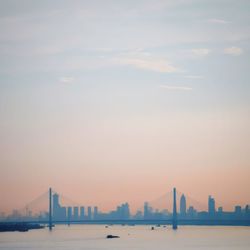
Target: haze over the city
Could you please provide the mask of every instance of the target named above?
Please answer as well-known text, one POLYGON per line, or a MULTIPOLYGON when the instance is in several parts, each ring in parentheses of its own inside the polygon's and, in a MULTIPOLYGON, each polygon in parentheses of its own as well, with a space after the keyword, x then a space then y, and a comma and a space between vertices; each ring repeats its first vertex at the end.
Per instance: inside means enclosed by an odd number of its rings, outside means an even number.
POLYGON ((128 202, 135 207, 160 196, 175 187, 194 198, 206 204, 208 195, 212 194, 219 206, 231 210, 235 204, 242 205, 250 203, 249 181, 250 173, 250 25, 250 2, 246 0, 142 0, 136 1, 106 0, 61 1, 0 0, 0 201, 0 211, 7 212, 21 207, 51 187, 82 204, 97 205, 104 210, 111 209, 121 202, 128 202))

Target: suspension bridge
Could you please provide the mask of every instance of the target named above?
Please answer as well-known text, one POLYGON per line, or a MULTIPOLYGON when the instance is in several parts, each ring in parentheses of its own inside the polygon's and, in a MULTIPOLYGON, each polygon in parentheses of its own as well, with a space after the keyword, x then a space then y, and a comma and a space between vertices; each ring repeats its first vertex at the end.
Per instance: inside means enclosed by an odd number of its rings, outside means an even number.
MULTIPOLYGON (((50 229, 56 224, 70 224, 74 223, 95 224, 173 224, 173 229, 177 229, 177 195, 178 197, 182 194, 174 188, 172 191, 168 192, 154 200, 147 202, 149 212, 147 213, 155 214, 155 216, 147 216, 142 212, 145 207, 140 207, 136 210, 142 213, 142 217, 130 216, 122 216, 118 217, 113 214, 113 216, 104 215, 104 213, 100 213, 98 217, 96 214, 94 218, 88 215, 81 215, 83 206, 51 188, 27 204, 22 208, 16 211, 10 218, 11 221, 20 221, 28 223, 38 223, 47 224, 50 229), (71 212, 78 213, 77 217, 71 212)), ((89 206, 88 208, 88 212, 89 214, 89 206)))
POLYGON ((178 229, 178 225, 250 225, 250 220, 223 220, 216 217, 212 219, 207 217, 207 205, 196 200, 185 194, 185 204, 180 205, 183 193, 174 188, 170 191, 151 201, 145 202, 143 207, 138 208, 136 215, 131 215, 129 211, 129 206, 127 202, 117 207, 115 211, 111 211, 107 213, 100 212, 97 207, 94 207, 94 212, 91 207, 87 207, 87 213, 85 213, 85 207, 78 203, 50 188, 49 190, 40 195, 10 216, 8 220, 12 222, 38 223, 48 225, 50 231, 57 224, 101 224, 123 224, 134 225, 139 224, 162 225, 171 225, 174 230, 178 229), (192 213, 196 213, 196 209, 205 212, 200 212, 201 216, 198 218, 192 218, 192 213), (189 216, 185 215, 182 215, 181 206, 185 206, 184 210, 191 214, 189 216), (187 211, 186 209, 186 204, 190 205, 187 211), (179 212, 178 207, 180 207, 179 212))

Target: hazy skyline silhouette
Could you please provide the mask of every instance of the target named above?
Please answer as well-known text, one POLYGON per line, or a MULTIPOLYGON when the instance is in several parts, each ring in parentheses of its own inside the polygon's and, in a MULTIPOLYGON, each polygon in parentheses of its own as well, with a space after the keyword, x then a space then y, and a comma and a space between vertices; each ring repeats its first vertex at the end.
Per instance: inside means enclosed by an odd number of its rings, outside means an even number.
MULTIPOLYGON (((246 226, 250 226, 250 205, 246 204, 244 207, 236 205, 233 211, 227 211, 209 194, 206 207, 200 207, 199 203, 176 189, 176 188, 151 202, 145 201, 143 207, 132 210, 130 204, 126 202, 119 204, 111 210, 105 211, 101 208, 97 206, 78 204, 51 188, 46 192, 25 205, 24 209, 15 209, 12 213, 8 214, 0 213, 0 222, 8 225, 12 223, 20 223, 25 222, 26 224, 35 223, 47 223, 49 226, 49 230, 52 230, 54 224, 66 224, 68 225, 77 223, 86 224, 121 224, 136 225, 156 224, 160 228, 160 224, 171 225, 173 230, 178 229, 178 225, 205 225, 246 226), (164 203, 159 207, 160 200, 164 203), (47 203, 43 207, 41 206, 44 202, 47 203), (68 206, 64 201, 69 201, 68 206)), ((18 225, 14 226, 17 230, 18 225)), ((25 227, 23 224, 21 227, 25 227)), ((2 230, 4 230, 4 225, 2 230)))

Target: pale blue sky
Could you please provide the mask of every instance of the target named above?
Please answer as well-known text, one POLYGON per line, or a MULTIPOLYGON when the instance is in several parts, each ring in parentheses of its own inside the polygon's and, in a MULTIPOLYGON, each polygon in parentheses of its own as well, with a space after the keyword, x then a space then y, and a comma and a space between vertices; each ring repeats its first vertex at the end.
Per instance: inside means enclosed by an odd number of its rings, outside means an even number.
MULTIPOLYGON (((140 182, 145 195, 140 195, 142 200, 157 193, 165 186, 170 188, 174 185, 201 198, 210 193, 217 195, 223 204, 230 204, 234 202, 227 194, 232 185, 232 176, 238 175, 233 186, 240 203, 250 200, 246 176, 250 174, 249 142, 250 112, 250 61, 250 2, 246 0, 154 0, 122 1, 116 0, 66 1, 0 0, 0 150, 1 182, 0 199, 7 199, 3 190, 11 186, 10 195, 28 198, 50 185, 76 194, 74 188, 94 187, 86 195, 89 202, 95 195, 101 176, 120 188, 127 190, 121 200, 136 199, 136 194, 130 198, 130 190, 138 185, 136 176, 146 171, 146 175, 140 182), (224 189, 212 184, 217 173, 219 182, 226 177, 224 189), (148 182, 155 183, 155 189, 147 186, 148 182), (36 184, 32 192, 29 188, 35 180, 36 184), (187 177, 179 177, 183 171, 187 177), (193 179, 200 180, 194 185, 193 179)), ((6 209, 21 204, 21 200, 6 201, 6 209)), ((102 191, 108 196, 113 194, 110 187, 102 191)))

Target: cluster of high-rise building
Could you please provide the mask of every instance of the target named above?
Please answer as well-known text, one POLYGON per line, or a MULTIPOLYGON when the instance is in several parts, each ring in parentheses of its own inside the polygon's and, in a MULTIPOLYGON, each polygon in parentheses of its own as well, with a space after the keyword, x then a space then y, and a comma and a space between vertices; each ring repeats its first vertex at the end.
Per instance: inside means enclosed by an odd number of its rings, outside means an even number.
POLYGON ((60 205, 59 201, 59 197, 58 193, 53 195, 52 208, 52 217, 54 221, 70 221, 68 222, 74 221, 95 220, 100 219, 98 220, 109 219, 115 219, 120 220, 118 219, 125 220, 130 219, 130 215, 129 204, 127 203, 122 204, 119 206, 117 206, 116 210, 111 211, 108 213, 100 213, 97 206, 94 207, 88 206, 86 212, 84 206, 79 206, 81 207, 76 206, 72 207, 71 206, 65 207, 60 205))
POLYGON ((85 211, 85 207, 83 206, 76 206, 70 207, 72 206, 65 207, 60 205, 59 200, 59 196, 58 194, 54 194, 53 196, 52 209, 52 214, 53 220, 58 221, 75 221, 88 220, 97 219, 98 215, 98 207, 95 206, 92 210, 92 207, 90 206, 87 207, 87 211, 85 211))
POLYGON ((225 219, 223 220, 229 219, 227 220, 234 219, 242 219, 249 218, 250 220, 250 212, 249 205, 246 205, 244 209, 240 206, 235 206, 235 207, 234 211, 229 212, 227 211, 223 211, 223 207, 218 207, 218 209, 216 209, 216 205, 215 200, 210 194, 208 197, 208 206, 207 211, 197 211, 193 206, 189 206, 187 209, 187 204, 185 195, 183 194, 180 199, 180 207, 179 218, 182 219, 209 219, 213 220, 225 219))
POLYGON ((144 205, 143 209, 143 213, 142 213, 139 211, 136 213, 134 217, 137 219, 151 220, 154 219, 162 219, 166 218, 170 216, 170 214, 167 209, 161 210, 152 208, 148 202, 145 202, 144 205))
MULTIPOLYGON (((243 208, 240 206, 235 206, 234 211, 223 211, 223 207, 219 207, 216 209, 215 199, 209 194, 208 201, 208 205, 207 211, 198 211, 191 204, 188 208, 186 198, 184 194, 182 194, 179 201, 179 205, 178 218, 182 220, 235 220, 239 220, 250 219, 250 209, 248 204, 243 208)), ((136 213, 133 218, 148 220, 153 219, 171 219, 173 215, 172 213, 165 209, 166 210, 159 211, 158 209, 154 209, 150 206, 148 202, 145 202, 144 205, 143 213, 139 212, 136 213)))
MULTIPOLYGON (((161 210, 155 209, 147 202, 144 203, 143 209, 136 212, 135 214, 131 214, 129 204, 126 202, 116 207, 116 209, 105 213, 98 210, 97 206, 92 207, 90 206, 85 207, 83 206, 62 206, 60 203, 60 198, 58 194, 54 193, 52 197, 52 217, 53 221, 61 221, 66 222, 100 220, 127 220, 131 219, 138 220, 170 220, 174 214, 166 209, 161 210)), ((177 203, 178 207, 177 214, 179 220, 245 220, 250 220, 250 209, 248 204, 244 207, 239 206, 235 206, 234 211, 224 211, 222 207, 216 208, 216 203, 214 198, 210 195, 208 198, 207 210, 199 211, 190 204, 188 207, 186 197, 183 193, 177 203)), ((25 217, 16 210, 14 210, 12 214, 8 216, 4 216, 4 214, 0 214, 0 219, 2 220, 6 219, 13 220, 47 220, 49 215, 48 212, 33 215, 31 211, 26 211, 25 217)))

